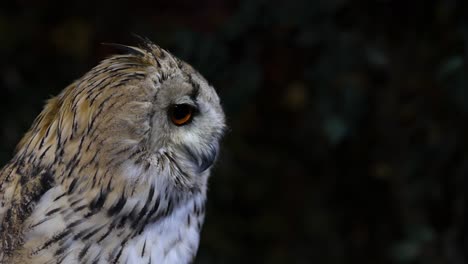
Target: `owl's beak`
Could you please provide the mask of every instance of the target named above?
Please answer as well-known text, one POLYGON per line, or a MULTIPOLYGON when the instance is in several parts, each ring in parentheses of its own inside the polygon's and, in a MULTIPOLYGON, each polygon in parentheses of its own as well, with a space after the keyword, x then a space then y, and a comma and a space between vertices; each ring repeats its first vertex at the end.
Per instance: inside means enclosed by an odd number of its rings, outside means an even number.
POLYGON ((216 160, 219 148, 218 143, 214 143, 214 144, 209 145, 208 149, 204 151, 200 154, 190 149, 190 147, 186 146, 185 147, 186 152, 192 161, 196 164, 198 173, 201 173, 207 170, 207 169, 211 167, 216 160))
POLYGON ((203 172, 213 165, 213 164, 216 160, 218 152, 218 147, 216 143, 216 146, 210 146, 210 150, 205 154, 207 155, 202 155, 199 162, 199 173, 203 172))

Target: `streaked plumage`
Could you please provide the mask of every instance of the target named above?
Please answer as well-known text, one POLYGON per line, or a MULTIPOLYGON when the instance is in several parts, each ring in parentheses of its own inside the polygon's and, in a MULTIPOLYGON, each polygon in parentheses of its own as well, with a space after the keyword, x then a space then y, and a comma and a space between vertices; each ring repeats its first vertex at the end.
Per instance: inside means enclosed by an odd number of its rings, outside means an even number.
POLYGON ((192 260, 197 250, 200 230, 203 222, 207 183, 211 167, 216 157, 224 126, 224 115, 216 92, 193 68, 157 46, 148 42, 142 48, 126 47, 130 54, 114 56, 104 61, 49 101, 30 129, 18 145, 15 156, 0 172, 0 263, 186 263, 192 260), (194 109, 193 118, 183 125, 175 125, 167 113, 176 105, 187 105, 194 109))

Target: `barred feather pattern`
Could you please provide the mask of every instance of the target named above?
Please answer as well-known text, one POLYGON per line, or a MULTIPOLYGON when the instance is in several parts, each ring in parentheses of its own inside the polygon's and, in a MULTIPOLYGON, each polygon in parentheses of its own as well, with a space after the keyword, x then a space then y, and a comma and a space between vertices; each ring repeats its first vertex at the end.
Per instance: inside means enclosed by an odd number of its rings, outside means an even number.
POLYGON ((213 162, 216 158, 224 126, 224 116, 217 94, 201 75, 190 66, 154 44, 147 42, 141 47, 128 47, 129 54, 117 55, 105 60, 48 102, 18 146, 14 157, 0 172, 0 263, 190 263, 197 252, 200 231, 204 218, 207 182, 213 162), (167 115, 168 106, 179 102, 195 104, 199 112, 188 125, 180 127, 172 125, 167 115))

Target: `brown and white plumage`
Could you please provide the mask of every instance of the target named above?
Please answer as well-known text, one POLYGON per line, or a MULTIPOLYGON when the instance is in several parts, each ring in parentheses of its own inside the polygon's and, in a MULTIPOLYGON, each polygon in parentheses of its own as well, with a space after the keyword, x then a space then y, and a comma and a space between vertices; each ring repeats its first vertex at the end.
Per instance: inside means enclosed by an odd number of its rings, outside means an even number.
POLYGON ((207 180, 218 150, 218 144, 224 128, 224 115, 216 92, 193 68, 157 46, 148 42, 142 48, 128 47, 129 54, 115 56, 105 60, 50 101, 18 145, 15 156, 0 172, 0 263, 186 263, 192 260, 197 251, 200 229, 203 222, 207 180), (183 106, 191 111, 190 120, 182 125, 171 120, 171 114, 175 106, 183 106))

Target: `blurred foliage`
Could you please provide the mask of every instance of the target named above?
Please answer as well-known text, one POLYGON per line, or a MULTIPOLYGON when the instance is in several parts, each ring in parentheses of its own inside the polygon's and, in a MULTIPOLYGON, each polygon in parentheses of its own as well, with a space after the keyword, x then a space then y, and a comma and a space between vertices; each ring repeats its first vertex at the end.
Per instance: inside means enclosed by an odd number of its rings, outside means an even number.
POLYGON ((210 184, 208 212, 196 263, 468 263, 467 198, 465 194, 468 186, 468 97, 467 50, 468 44, 467 3, 460 0, 371 1, 321 0, 143 1, 134 2, 88 1, 23 1, 5 1, 0 4, 0 106, 0 160, 4 162, 10 158, 14 146, 40 110, 44 101, 84 73, 103 58, 115 52, 101 42, 136 44, 133 34, 146 36, 192 64, 218 89, 228 116, 229 130, 224 140, 224 149, 210 184))

